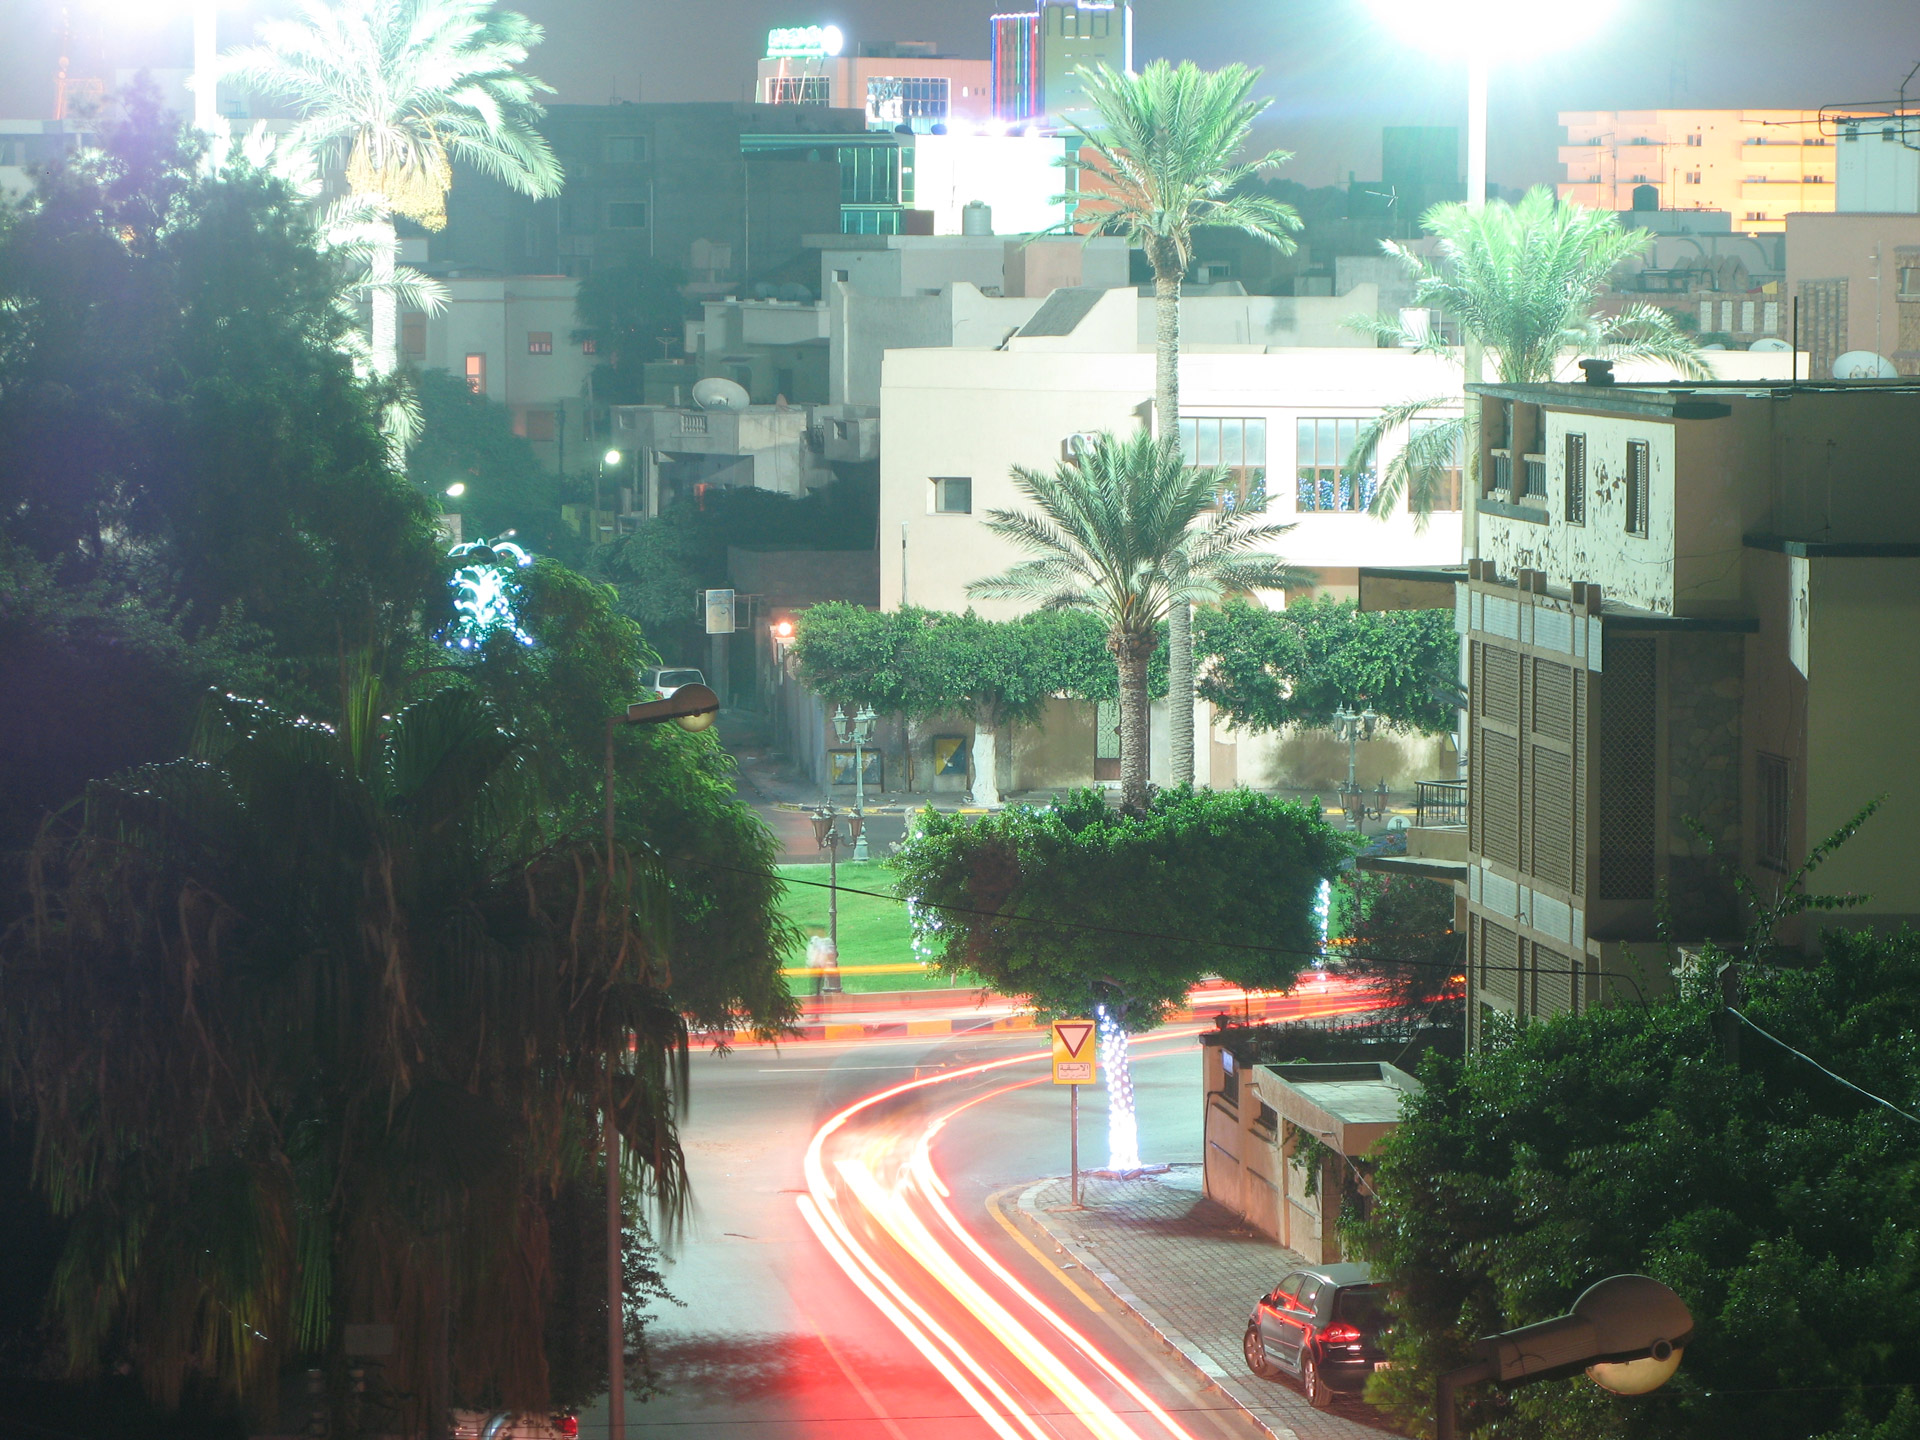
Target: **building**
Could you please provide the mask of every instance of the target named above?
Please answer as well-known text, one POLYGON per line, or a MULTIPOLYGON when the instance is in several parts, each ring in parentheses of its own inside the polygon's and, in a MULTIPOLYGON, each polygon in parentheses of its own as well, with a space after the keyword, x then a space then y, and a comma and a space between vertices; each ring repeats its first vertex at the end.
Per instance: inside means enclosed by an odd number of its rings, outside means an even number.
POLYGON ((0 199, 18 199, 30 193, 34 187, 33 170, 95 145, 96 121, 89 119, 62 120, 0 120, 0 199))
POLYGON ((1832 211, 1835 207, 1836 153, 1831 134, 1823 133, 1818 110, 1650 110, 1561 112, 1558 119, 1568 136, 1558 155, 1566 174, 1558 188, 1561 198, 1599 209, 1724 210, 1741 231, 1783 231, 1788 212, 1832 211))
POLYGON ((1835 209, 1844 212, 1920 214, 1920 114, 1910 113, 1896 106, 1878 114, 1847 114, 1834 121, 1838 159, 1835 209))
POLYGON ((844 54, 841 33, 832 25, 769 30, 765 57, 758 61, 755 98, 759 103, 861 110, 868 129, 892 132, 903 126, 923 134, 935 127, 976 126, 991 119, 990 61, 939 55, 931 42, 891 41, 861 43, 852 55, 844 54))
POLYGON ((556 199, 534 201, 467 167, 459 167, 448 201, 448 226, 429 238, 430 264, 437 273, 469 275, 564 274, 582 278, 593 270, 643 258, 687 271, 698 294, 738 292, 756 283, 777 283, 803 261, 802 235, 842 229, 844 194, 856 211, 865 196, 878 193, 889 212, 898 212, 898 149, 893 137, 868 134, 861 112, 808 106, 689 103, 550 107, 541 127, 565 170, 565 188, 556 199), (865 157, 877 147, 879 163, 865 157))
POLYGON ((400 328, 401 353, 408 364, 445 370, 464 379, 471 390, 509 407, 515 433, 527 439, 547 469, 560 473, 585 470, 595 462, 588 382, 596 359, 573 335, 576 281, 561 275, 447 279, 448 306, 438 314, 402 313, 400 328))
POLYGON ((1078 71, 1103 65, 1123 73, 1132 70, 1132 14, 1126 0, 1037 0, 1030 12, 998 14, 991 17, 991 91, 994 118, 1009 125, 1057 128, 1070 119, 1086 123, 1092 116, 1078 71))
MULTIPOLYGON (((1669 985, 1675 945, 1738 936, 1745 921, 1729 875, 1738 872, 1769 898, 1812 847, 1877 795, 1887 801, 1862 835, 1830 856, 1809 888, 1870 897, 1827 923, 1893 926, 1920 918, 1920 881, 1909 861, 1920 836, 1920 774, 1907 731, 1920 696, 1920 431, 1920 385, 1744 383, 1477 385, 1484 443, 1479 555, 1463 572, 1430 577, 1428 602, 1453 606, 1470 673, 1469 795, 1457 877, 1467 928, 1470 1044, 1495 1012, 1522 1019, 1656 995, 1669 985)), ((1373 609, 1420 603, 1414 574, 1364 571, 1361 602, 1373 609)), ((1812 946, 1820 916, 1782 926, 1783 943, 1812 946)))
MULTIPOLYGON (((1023 555, 984 526, 987 510, 1023 506, 1010 476, 1014 465, 1051 469, 1091 433, 1153 424, 1152 301, 1129 289, 1056 288, 1018 327, 962 345, 886 350, 881 383, 881 602, 1011 617, 1018 605, 969 599, 967 583, 1003 571, 1023 555)), ((1334 477, 1362 422, 1388 404, 1458 390, 1457 372, 1442 357, 1379 349, 1338 322, 1377 303, 1370 288, 1343 297, 1196 297, 1184 302, 1181 429, 1198 460, 1234 466, 1240 502, 1297 526, 1283 543, 1287 559, 1319 573, 1321 592, 1352 597, 1362 564, 1434 565, 1459 556, 1459 515, 1440 513, 1422 530, 1405 511, 1383 522, 1365 513, 1371 490, 1341 485, 1334 477), (1308 336, 1333 343, 1305 348, 1308 336)), ((1118 778, 1111 712, 1056 700, 1041 725, 1022 729, 996 745, 991 791, 1032 790, 1118 778)), ((1228 730, 1203 706, 1196 722, 1198 779, 1205 785, 1307 783, 1343 775, 1346 751, 1321 732, 1252 737, 1228 730)), ((1362 758, 1364 783, 1430 774, 1443 764, 1441 741, 1398 735, 1376 739, 1362 758)), ((1159 782, 1168 774, 1164 713, 1155 720, 1150 768, 1159 782)))
POLYGON ((1789 215, 1786 239, 1786 289, 1798 306, 1799 344, 1809 355, 1808 377, 1824 380, 1835 375, 1834 362, 1851 351, 1884 357, 1901 375, 1920 375, 1920 212, 1890 214, 1850 213, 1789 215))

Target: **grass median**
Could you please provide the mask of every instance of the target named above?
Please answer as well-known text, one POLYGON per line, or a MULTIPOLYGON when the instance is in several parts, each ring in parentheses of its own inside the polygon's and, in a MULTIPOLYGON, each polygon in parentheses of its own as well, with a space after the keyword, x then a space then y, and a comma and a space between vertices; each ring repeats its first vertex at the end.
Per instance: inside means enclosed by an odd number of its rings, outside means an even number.
MULTIPOLYGON (((841 890, 838 897, 838 935, 843 990, 851 993, 952 988, 980 985, 974 977, 951 978, 925 969, 887 973, 846 973, 854 967, 914 965, 919 961, 913 950, 906 906, 900 900, 879 897, 891 894, 895 874, 877 862, 856 864, 843 862, 837 869, 841 890), (877 893, 852 895, 844 886, 877 893)), ((823 934, 828 924, 830 893, 827 887, 829 868, 825 863, 777 866, 781 878, 811 883, 787 885, 781 904, 785 915, 809 934, 816 926, 823 934)), ((789 967, 805 966, 805 940, 785 958, 789 967)), ((812 989, 804 975, 788 975, 789 983, 799 995, 812 989)))

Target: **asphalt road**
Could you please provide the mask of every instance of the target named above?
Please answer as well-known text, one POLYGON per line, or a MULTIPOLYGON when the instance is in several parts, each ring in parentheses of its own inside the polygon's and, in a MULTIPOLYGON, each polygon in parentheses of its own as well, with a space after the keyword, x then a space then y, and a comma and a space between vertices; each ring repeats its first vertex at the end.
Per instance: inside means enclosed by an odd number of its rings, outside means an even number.
MULTIPOLYGON (((1240 1440, 1260 1433, 1223 1395, 1204 1390, 1127 1315, 1088 1306, 1065 1273, 1020 1242, 990 1202, 1013 1186, 1066 1169, 1067 1095, 1049 1085, 1018 1085, 1045 1075, 1044 1065, 1019 1063, 914 1089, 849 1117, 817 1147, 810 1179, 807 1152, 822 1124, 862 1099, 917 1078, 1039 1052, 1031 1034, 747 1049, 697 1056, 684 1138, 699 1211, 673 1255, 667 1281, 684 1306, 658 1313, 649 1330, 663 1395, 628 1410, 629 1435, 687 1440, 1038 1440, 1185 1434, 1196 1440, 1240 1440), (1058 1326, 1019 1293, 1021 1286, 1060 1318, 1058 1326), (1161 1407, 1177 1431, 1151 1413, 1161 1407)), ((1144 1154, 1150 1159, 1198 1160, 1198 1048, 1188 1039, 1142 1042, 1136 1072, 1144 1154)), ((1104 1100, 1091 1090, 1081 1096, 1082 1157, 1104 1155, 1104 1100)), ((606 1435, 604 1411, 582 1414, 582 1436, 606 1435)))

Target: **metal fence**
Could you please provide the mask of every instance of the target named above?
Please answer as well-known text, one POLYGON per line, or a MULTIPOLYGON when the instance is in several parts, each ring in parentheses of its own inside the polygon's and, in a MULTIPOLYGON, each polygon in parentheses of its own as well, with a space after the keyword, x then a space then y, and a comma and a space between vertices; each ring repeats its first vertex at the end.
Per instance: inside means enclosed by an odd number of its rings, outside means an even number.
POLYGON ((1415 826, 1422 827, 1466 826, 1467 821, 1467 782, 1463 780, 1416 781, 1415 826))

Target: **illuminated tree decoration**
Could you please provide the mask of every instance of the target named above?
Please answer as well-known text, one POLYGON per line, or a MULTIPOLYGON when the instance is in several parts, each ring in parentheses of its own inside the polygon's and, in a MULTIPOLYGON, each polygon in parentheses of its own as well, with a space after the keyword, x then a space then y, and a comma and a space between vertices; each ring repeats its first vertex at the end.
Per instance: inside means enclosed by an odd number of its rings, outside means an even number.
POLYGON ((532 564, 533 556, 508 540, 470 542, 450 549, 449 557, 471 561, 455 571, 450 582, 455 593, 453 602, 458 618, 448 630, 447 646, 465 651, 477 650, 495 630, 505 628, 524 645, 533 645, 533 638, 519 627, 510 584, 514 571, 532 564))

